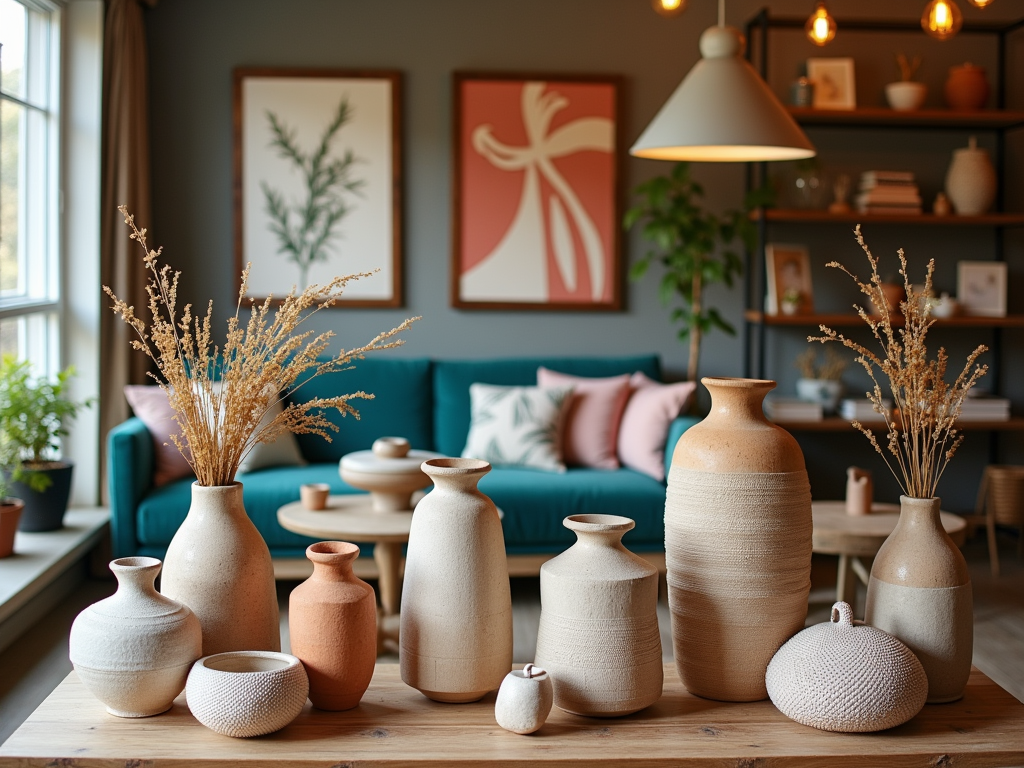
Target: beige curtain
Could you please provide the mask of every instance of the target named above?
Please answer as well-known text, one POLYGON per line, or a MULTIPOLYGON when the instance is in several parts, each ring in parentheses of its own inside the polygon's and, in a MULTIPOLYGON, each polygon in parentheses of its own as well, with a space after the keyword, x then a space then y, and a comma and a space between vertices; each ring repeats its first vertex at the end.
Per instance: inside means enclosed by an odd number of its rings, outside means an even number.
MULTIPOLYGON (((131 240, 116 206, 126 204, 141 228, 151 226, 150 169, 148 105, 148 69, 143 11, 139 0, 108 0, 105 19, 102 106, 103 116, 101 196, 101 282, 141 312, 146 305, 145 278, 139 245, 131 240)), ((107 498, 106 471, 106 436, 109 430, 128 416, 128 408, 123 393, 124 384, 146 382, 147 363, 144 356, 130 347, 131 335, 127 326, 109 310, 109 299, 104 295, 101 325, 100 446, 103 499, 107 498)))

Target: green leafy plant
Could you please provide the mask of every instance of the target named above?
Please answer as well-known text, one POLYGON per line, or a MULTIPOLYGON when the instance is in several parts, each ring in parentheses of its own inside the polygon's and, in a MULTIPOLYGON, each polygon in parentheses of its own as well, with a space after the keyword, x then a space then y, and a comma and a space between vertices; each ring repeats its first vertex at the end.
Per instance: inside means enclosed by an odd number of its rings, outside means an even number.
POLYGON ((736 334, 733 326, 724 319, 716 308, 707 306, 703 293, 708 284, 723 283, 731 288, 735 278, 742 273, 743 263, 739 254, 727 246, 737 240, 750 251, 754 249, 756 229, 748 214, 756 207, 770 203, 771 195, 767 189, 760 189, 747 194, 742 210, 729 210, 720 217, 704 210, 702 203, 704 192, 702 186, 692 179, 688 162, 675 164, 670 174, 653 178, 637 187, 635 192, 642 200, 625 214, 624 225, 627 230, 642 222, 642 235, 655 246, 634 263, 630 270, 630 278, 635 281, 644 277, 653 262, 660 263, 664 269, 660 285, 660 298, 667 305, 676 302, 670 318, 680 324, 679 339, 689 341, 688 380, 696 381, 702 337, 712 329, 717 328, 731 335, 736 334))
MULTIPOLYGON (((74 375, 74 368, 70 367, 58 373, 54 382, 44 378, 34 379, 31 375, 31 364, 7 353, 0 361, 0 464, 14 481, 23 482, 36 491, 44 491, 53 481, 46 475, 36 470, 48 467, 47 453, 59 449, 59 439, 68 434, 66 424, 77 415, 79 410, 92 404, 92 400, 76 401, 67 396, 67 383, 74 375)), ((0 487, 0 497, 5 491, 0 487)))
POLYGON ((305 199, 289 205, 282 193, 273 189, 264 180, 261 184, 265 199, 265 209, 271 221, 269 227, 279 240, 280 249, 300 270, 300 290, 307 288, 310 265, 329 259, 328 245, 338 225, 351 210, 342 193, 359 194, 365 182, 352 177, 352 170, 357 160, 351 150, 346 150, 341 159, 329 157, 331 145, 337 133, 351 118, 352 113, 347 98, 342 98, 334 117, 325 130, 317 147, 307 155, 297 144, 295 130, 290 128, 274 113, 268 110, 266 114, 273 137, 271 143, 281 158, 291 161, 303 176, 305 187, 305 199))

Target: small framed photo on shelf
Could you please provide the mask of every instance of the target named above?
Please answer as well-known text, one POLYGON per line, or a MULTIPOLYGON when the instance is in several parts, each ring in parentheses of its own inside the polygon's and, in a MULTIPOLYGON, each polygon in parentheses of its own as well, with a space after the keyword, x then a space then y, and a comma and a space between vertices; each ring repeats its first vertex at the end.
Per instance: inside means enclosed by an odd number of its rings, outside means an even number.
POLYGON ((1007 266, 1006 262, 990 261, 960 261, 958 265, 957 300, 967 315, 1005 317, 1007 312, 1007 266))
POLYGON ((820 109, 851 110, 856 109, 856 99, 854 69, 854 60, 850 58, 808 58, 807 63, 807 76, 814 84, 813 108, 820 109))
POLYGON ((805 315, 814 313, 810 263, 807 249, 803 246, 775 244, 770 243, 765 246, 767 286, 766 309, 767 314, 805 315))

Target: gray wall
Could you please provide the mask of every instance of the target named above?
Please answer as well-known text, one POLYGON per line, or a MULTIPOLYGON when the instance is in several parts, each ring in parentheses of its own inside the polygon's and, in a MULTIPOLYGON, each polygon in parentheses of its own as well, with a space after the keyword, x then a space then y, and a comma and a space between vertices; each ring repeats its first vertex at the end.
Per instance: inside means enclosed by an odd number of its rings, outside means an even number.
MULTIPOLYGON (((616 313, 458 311, 449 307, 450 75, 453 70, 535 71, 559 73, 616 73, 624 76, 625 140, 628 147, 697 59, 697 37, 716 20, 716 2, 693 0, 683 16, 665 20, 652 12, 647 0, 275 0, 166 0, 147 12, 151 74, 154 241, 164 246, 168 261, 183 271, 182 298, 203 305, 213 297, 218 314, 225 317, 233 303, 231 72, 237 66, 393 68, 404 72, 405 308, 398 310, 334 310, 315 327, 335 329, 340 344, 352 347, 409 315, 423 315, 398 355, 449 357, 658 352, 671 375, 685 371, 686 353, 656 296, 656 277, 625 286, 626 310, 616 313)), ((994 80, 993 47, 966 34, 942 44, 919 35, 884 36, 841 32, 831 47, 817 50, 795 33, 773 32, 769 80, 781 96, 807 56, 856 56, 859 104, 881 104, 881 86, 897 76, 892 54, 900 50, 925 56, 920 78, 930 85, 930 102, 937 104, 948 66, 968 60, 986 65, 994 80)), ((965 131, 911 132, 812 130, 825 170, 856 173, 872 166, 915 169, 929 203, 941 184, 952 148, 968 143, 965 131)), ((942 289, 955 290, 955 261, 964 258, 991 258, 994 235, 988 230, 934 229, 875 225, 865 231, 877 254, 890 258, 896 247, 907 247, 916 270, 934 256, 942 289)), ((822 265, 834 257, 859 267, 863 260, 845 226, 778 227, 771 232, 772 241, 805 243, 811 251, 818 308, 841 310, 857 297, 845 282, 822 265)), ((836 495, 844 465, 872 459, 858 436, 803 437, 817 496, 836 495)), ((745 180, 742 166, 708 164, 695 169, 713 210, 739 205, 745 180)), ((959 473, 941 488, 951 507, 969 508, 980 468, 987 461, 987 435, 973 437, 974 449, 954 464, 959 473)), ((742 375, 742 338, 715 333, 705 344, 700 367, 703 375, 742 375)), ((790 363, 804 343, 799 329, 771 334, 768 372, 790 394, 797 374, 790 363)), ((921 0, 834 0, 833 14, 912 19, 920 12, 921 0)), ((1022 336, 1016 331, 1003 334, 1014 361, 1004 367, 1004 381, 1019 407, 1024 404, 1022 336)), ((713 288, 709 298, 742 329, 743 291, 713 288)), ((626 189, 667 168, 656 161, 627 161, 626 189)), ((728 4, 727 22, 740 26, 762 6, 762 0, 734 0, 728 4)), ((967 18, 1009 18, 1022 11, 1021 2, 1001 2, 983 12, 965 7, 967 18)), ((955 355, 991 336, 956 330, 942 339, 955 355)), ((806 0, 773 2, 773 14, 806 15, 813 5, 806 0)), ((1024 72, 1024 40, 1011 48, 1013 69, 1024 72)), ((1016 139, 1010 148, 1012 168, 1024 168, 1024 150, 1016 139)), ((1024 108, 1024 82, 1011 83, 1011 105, 1024 108)), ((642 252, 644 244, 633 234, 624 240, 625 257, 642 252)), ((1021 235, 1006 235, 1011 258, 1024 255, 1021 235)), ((1020 257, 1010 271, 1013 290, 1024 288, 1020 257)), ((1012 458, 1020 440, 1004 440, 1004 458, 1012 458)), ((850 390, 862 390, 864 382, 851 372, 850 390)), ((781 184, 788 171, 782 167, 771 170, 781 184)))

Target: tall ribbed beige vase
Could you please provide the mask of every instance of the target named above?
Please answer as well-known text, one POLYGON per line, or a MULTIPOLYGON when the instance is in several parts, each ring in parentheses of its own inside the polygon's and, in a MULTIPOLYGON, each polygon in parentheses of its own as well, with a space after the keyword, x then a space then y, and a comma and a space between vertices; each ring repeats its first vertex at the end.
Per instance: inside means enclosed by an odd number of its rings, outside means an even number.
POLYGON ((512 663, 512 619, 510 589, 501 522, 493 502, 477 489, 477 483, 490 469, 490 463, 475 458, 431 459, 421 465, 435 486, 416 507, 411 526, 406 561, 400 619, 400 668, 402 680, 436 702, 467 702, 477 700, 500 686, 512 663))
POLYGON ((804 625, 810 582, 812 517, 810 488, 801 450, 792 435, 764 419, 762 403, 775 381, 725 378, 703 378, 713 400, 710 415, 685 433, 676 446, 668 482, 665 522, 668 591, 676 665, 683 684, 694 695, 725 701, 752 701, 766 698, 765 673, 773 654, 804 625))
POLYGON ((577 542, 557 557, 543 564, 540 575, 541 611, 535 661, 552 676, 555 704, 565 711, 586 716, 618 716, 630 714, 651 705, 662 696, 663 666, 657 615, 658 569, 622 546, 621 538, 636 525, 632 519, 613 515, 583 514, 566 517, 562 524, 577 534, 577 542))
POLYGON ((172 539, 166 554, 161 580, 161 593, 189 607, 199 620, 203 631, 203 656, 229 651, 258 650, 280 651, 280 628, 275 580, 269 549, 259 532, 247 516, 243 503, 242 484, 206 487, 193 482, 191 506, 185 519, 172 539))
POLYGON ((865 622, 894 635, 912 650, 921 662, 928 678, 928 704, 954 701, 962 697, 970 674, 973 648, 973 602, 971 581, 964 557, 940 524, 940 498, 923 499, 901 496, 901 512, 896 528, 883 544, 874 560, 868 586, 865 622))

